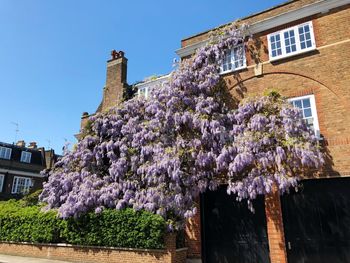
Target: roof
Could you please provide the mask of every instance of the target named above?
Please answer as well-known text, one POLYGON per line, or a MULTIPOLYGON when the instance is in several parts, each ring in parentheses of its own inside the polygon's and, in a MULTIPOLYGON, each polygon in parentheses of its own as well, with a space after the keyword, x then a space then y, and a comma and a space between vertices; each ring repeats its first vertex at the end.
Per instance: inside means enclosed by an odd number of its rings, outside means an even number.
MULTIPOLYGON (((11 161, 20 162, 21 158, 21 155, 22 151, 30 152, 31 154, 31 162, 27 164, 29 165, 34 164, 36 165, 45 166, 45 160, 43 154, 43 148, 35 148, 21 147, 14 144, 4 143, 6 142, 0 142, 0 146, 12 149, 11 156, 11 161)), ((26 164, 28 163, 24 163, 22 164, 26 164)))
POLYGON ((167 74, 153 77, 149 77, 147 78, 143 81, 135 83, 134 86, 138 88, 146 86, 155 86, 155 85, 164 83, 169 78, 171 73, 167 74))
MULTIPOLYGON (((248 19, 249 24, 248 31, 251 35, 269 30, 307 17, 321 13, 325 14, 331 10, 338 7, 350 4, 350 0, 293 0, 295 1, 290 1, 283 4, 249 16, 240 20, 244 20, 248 19), (269 12, 272 10, 280 8, 293 3, 293 7, 285 7, 280 10, 276 10, 264 17, 263 13, 269 12)), ((208 41, 207 33, 210 31, 206 31, 182 40, 182 47, 175 52, 182 58, 192 54, 199 48, 205 45, 208 41), (194 41, 191 43, 186 43, 186 42, 194 41), (192 38, 195 40, 188 40, 192 38)))
MULTIPOLYGON (((281 7, 289 4, 292 2, 296 2, 300 0, 290 0, 288 1, 287 1, 269 8, 262 11, 253 13, 249 15, 239 18, 237 19, 241 20, 245 20, 258 15, 265 13, 270 11, 281 7)), ((213 28, 194 34, 184 38, 181 40, 187 40, 196 37, 200 35, 206 34, 214 29, 213 28)), ((216 28, 219 28, 224 27, 230 24, 231 22, 217 26, 216 28)))

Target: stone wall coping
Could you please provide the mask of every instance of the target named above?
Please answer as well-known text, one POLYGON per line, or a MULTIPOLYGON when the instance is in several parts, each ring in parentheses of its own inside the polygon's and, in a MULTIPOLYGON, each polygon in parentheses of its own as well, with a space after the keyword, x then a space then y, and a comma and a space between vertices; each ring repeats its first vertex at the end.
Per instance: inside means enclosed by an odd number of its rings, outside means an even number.
POLYGON ((189 249, 186 247, 182 248, 180 248, 176 249, 176 253, 177 252, 187 251, 189 249))
MULTIPOLYGON (((165 249, 151 249, 131 248, 116 247, 96 246, 91 246, 77 245, 62 243, 42 243, 26 242, 6 241, 0 241, 0 243, 20 245, 44 246, 56 247, 77 248, 91 249, 110 250, 118 250, 127 251, 142 252, 165 253, 168 251, 165 249)), ((187 248, 181 248, 176 250, 176 251, 180 251, 187 250, 187 248)))

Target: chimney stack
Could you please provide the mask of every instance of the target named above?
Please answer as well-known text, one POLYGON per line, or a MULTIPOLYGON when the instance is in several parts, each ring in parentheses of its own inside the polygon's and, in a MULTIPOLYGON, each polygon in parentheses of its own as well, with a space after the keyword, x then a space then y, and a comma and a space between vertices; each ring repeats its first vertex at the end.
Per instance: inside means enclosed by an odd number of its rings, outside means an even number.
MULTIPOLYGON (((127 77, 127 58, 125 58, 125 54, 123 51, 119 51, 113 50, 111 53, 111 59, 107 61, 107 71, 106 82, 105 86, 103 90, 103 97, 102 101, 98 107, 96 113, 108 111, 111 108, 117 106, 122 102, 123 98, 124 92, 128 90, 127 77)), ((88 115, 90 113, 84 112, 81 117, 81 125, 79 134, 76 134, 75 137, 79 140, 81 137, 82 133, 88 122, 89 117, 94 114, 88 115)), ((131 96, 128 93, 127 96, 131 96)))
POLYGON ((16 144, 16 146, 24 148, 22 147, 26 147, 24 146, 26 145, 24 140, 19 140, 16 144))
POLYGON ((30 142, 28 148, 33 149, 37 149, 37 143, 35 142, 30 142))
POLYGON ((123 51, 119 51, 113 50, 111 53, 111 59, 107 61, 107 71, 106 84, 104 88, 102 104, 99 110, 103 111, 107 111, 109 108, 117 106, 121 102, 123 98, 123 94, 124 90, 128 88, 127 81, 127 58, 123 55, 125 55, 123 51))

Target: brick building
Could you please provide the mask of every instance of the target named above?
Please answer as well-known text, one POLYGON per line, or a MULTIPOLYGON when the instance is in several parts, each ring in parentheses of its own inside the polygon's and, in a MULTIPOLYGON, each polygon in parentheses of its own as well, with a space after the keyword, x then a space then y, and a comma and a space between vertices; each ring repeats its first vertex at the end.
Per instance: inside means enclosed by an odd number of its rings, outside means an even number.
MULTIPOLYGON (((315 131, 327 155, 327 164, 319 179, 303 180, 300 192, 281 197, 277 194, 256 200, 256 214, 250 215, 238 204, 231 205, 235 198, 226 196, 220 189, 215 193, 204 194, 201 198, 201 214, 189 222, 187 230, 188 237, 189 256, 196 262, 269 262, 273 263, 320 262, 350 262, 350 177, 350 125, 350 0, 300 0, 289 2, 241 19, 241 22, 249 25, 253 38, 247 41, 247 46, 241 56, 233 48, 222 66, 222 75, 232 96, 237 102, 249 95, 260 95, 268 88, 273 88, 289 98, 293 105, 302 109, 304 118, 315 131)), ((183 59, 192 55, 196 49, 204 44, 208 38, 208 31, 181 40, 181 47, 176 53, 183 59)))
MULTIPOLYGON (((318 178, 308 178, 302 181, 299 192, 280 197, 278 193, 257 199, 254 205, 256 210, 255 215, 249 212, 245 204, 236 202, 234 197, 226 195, 224 188, 203 194, 199 199, 200 212, 188 222, 186 231, 189 262, 223 262, 270 263, 328 262, 337 263, 350 262, 350 103, 350 0, 292 0, 262 12, 240 19, 240 22, 248 24, 252 39, 247 38, 245 47, 239 46, 228 52, 222 68, 222 76, 232 97, 237 103, 247 96, 260 95, 268 88, 277 90, 290 99, 291 103, 302 110, 304 118, 317 135, 326 154, 327 163, 318 178), (242 47, 244 52, 236 51, 242 47)), ((107 77, 103 100, 97 111, 103 111, 118 104, 127 85, 126 81, 127 61, 123 52, 115 52, 107 63, 107 77)), ((182 40, 180 49, 175 52, 183 59, 188 58, 208 40, 209 30, 182 40)), ((166 77, 148 80, 136 85, 139 94, 147 96, 145 91, 161 81, 166 81, 166 77)), ((82 117, 82 128, 84 126, 89 113, 84 113, 82 117)))
POLYGON ((50 169, 56 161, 58 156, 54 152, 53 150, 46 150, 42 147, 38 148, 35 142, 31 142, 26 148, 25 141, 19 141, 15 144, 11 144, 0 142, 0 200, 15 198, 20 198, 24 194, 41 189, 43 183, 47 178, 40 174, 41 171, 45 169, 50 169))

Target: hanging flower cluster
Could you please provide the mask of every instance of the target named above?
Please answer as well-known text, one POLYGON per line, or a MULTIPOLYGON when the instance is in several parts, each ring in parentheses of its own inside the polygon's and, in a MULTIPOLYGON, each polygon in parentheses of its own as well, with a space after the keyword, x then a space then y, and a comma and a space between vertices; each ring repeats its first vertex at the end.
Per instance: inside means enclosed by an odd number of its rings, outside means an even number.
POLYGON ((268 96, 245 100, 234 113, 234 117, 235 123, 230 132, 231 138, 234 138, 232 142, 223 148, 220 155, 218 164, 220 169, 228 175, 228 181, 227 194, 237 194, 237 200, 247 199, 250 210, 254 209, 251 202, 258 195, 271 193, 273 186, 277 186, 281 194, 288 192, 291 187, 296 188, 298 184, 298 180, 304 175, 322 166, 324 162, 323 155, 319 150, 318 141, 312 130, 310 130, 302 119, 300 110, 294 107, 285 100, 281 98, 279 94, 272 93, 268 96))
POLYGON ((300 113, 279 97, 265 97, 248 101, 235 110, 230 109, 223 98, 225 93, 220 81, 219 66, 224 58, 226 50, 243 43, 245 28, 230 27, 212 34, 210 43, 199 50, 193 58, 186 60, 172 73, 169 83, 153 90, 152 98, 147 100, 136 97, 123 103, 120 107, 112 109, 107 113, 100 113, 90 118, 90 124, 85 131, 87 135, 79 141, 74 150, 64 155, 49 174, 49 180, 45 185, 40 199, 47 203, 49 209, 57 208, 61 217, 79 216, 94 209, 98 214, 105 208, 121 209, 131 207, 136 210, 146 210, 161 215, 168 220, 169 228, 181 228, 185 218, 193 216, 196 212, 195 202, 200 192, 216 189, 222 177, 226 178, 228 183, 228 193, 236 193, 239 200, 245 199, 252 200, 259 194, 270 193, 273 183, 283 192, 296 185, 299 176, 307 170, 320 167, 323 161, 315 139, 301 119, 300 113))

